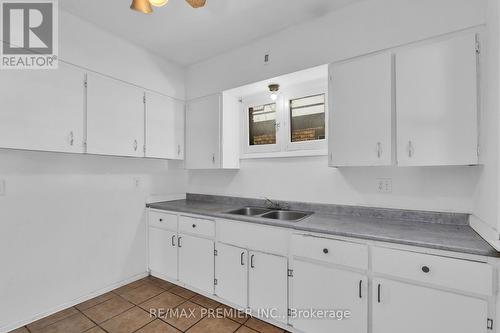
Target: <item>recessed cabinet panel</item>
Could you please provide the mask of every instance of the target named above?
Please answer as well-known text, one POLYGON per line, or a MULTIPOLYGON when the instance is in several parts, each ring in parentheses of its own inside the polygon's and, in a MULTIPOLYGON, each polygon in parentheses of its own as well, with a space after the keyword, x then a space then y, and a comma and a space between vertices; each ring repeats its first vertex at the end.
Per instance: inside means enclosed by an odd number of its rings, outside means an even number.
POLYGON ((487 325, 488 303, 483 300, 437 290, 384 279, 373 279, 373 333, 397 333, 401 332, 410 333, 434 332, 447 333, 487 333, 487 325))
POLYGON ((256 252, 249 252, 249 307, 255 311, 260 311, 265 314, 263 311, 274 309, 274 313, 269 313, 270 319, 286 323, 287 321, 288 288, 287 283, 287 271, 288 269, 287 258, 273 255, 256 252))
POLYGON ((466 165, 477 164, 478 125, 477 62, 475 35, 469 34, 440 42, 409 48, 396 53, 396 65, 397 158, 399 166, 466 165))
POLYGON ((149 231, 149 267, 153 275, 160 275, 157 277, 177 280, 177 240, 175 232, 150 226, 149 231))
POLYGON ((77 153, 83 153, 84 103, 84 72, 61 62, 57 70, 3 70, 0 76, 0 88, 2 92, 0 96, 0 147, 7 148, 49 151, 77 153))
POLYGON ((329 161, 331 166, 383 166, 392 165, 392 56, 389 52, 377 55, 364 57, 351 61, 330 66, 330 110, 329 161))
POLYGON ((88 75, 87 106, 87 153, 94 154, 139 157, 144 157, 144 92, 140 89, 130 85, 111 79, 96 75, 88 75))
POLYGON ((295 260, 294 263, 291 293, 293 302, 292 309, 300 310, 309 309, 319 309, 327 311, 335 311, 348 310, 351 314, 350 318, 341 319, 337 318, 307 318, 302 315, 291 319, 293 326, 304 332, 327 333, 335 332, 350 333, 367 333, 368 309, 368 288, 367 277, 360 274, 311 263, 305 261, 295 260))
POLYGON ((149 92, 146 95, 146 157, 168 159, 183 159, 184 151, 184 103, 169 97, 149 92))
POLYGON ((179 234, 178 240, 179 256, 179 280, 184 283, 190 286, 211 294, 214 292, 214 242, 210 240, 179 234))
POLYGON ((217 94, 193 100, 188 102, 186 110, 186 169, 215 169, 221 167, 221 99, 221 95, 217 94))
POLYGON ((218 243, 217 246, 217 255, 215 259, 215 264, 217 284, 215 287, 215 294, 219 297, 228 301, 242 309, 247 308, 247 279, 248 259, 249 259, 247 250, 241 248, 218 243))

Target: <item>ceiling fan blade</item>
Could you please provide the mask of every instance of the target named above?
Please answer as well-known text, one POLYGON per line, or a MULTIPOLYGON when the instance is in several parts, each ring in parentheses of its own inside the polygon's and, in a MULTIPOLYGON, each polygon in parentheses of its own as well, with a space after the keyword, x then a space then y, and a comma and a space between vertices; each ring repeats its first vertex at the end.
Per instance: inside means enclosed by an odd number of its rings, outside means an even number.
POLYGON ((185 1, 194 8, 199 8, 204 6, 206 2, 206 0, 187 0, 185 1))

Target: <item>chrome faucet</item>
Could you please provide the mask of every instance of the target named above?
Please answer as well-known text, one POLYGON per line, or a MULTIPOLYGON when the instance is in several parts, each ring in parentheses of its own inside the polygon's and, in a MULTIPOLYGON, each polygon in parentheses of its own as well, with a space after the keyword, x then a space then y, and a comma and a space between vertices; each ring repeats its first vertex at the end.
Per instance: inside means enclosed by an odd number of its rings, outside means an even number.
POLYGON ((266 207, 270 209, 279 210, 287 210, 289 209, 289 205, 286 203, 281 203, 278 201, 272 200, 266 197, 264 197, 266 203, 266 207))

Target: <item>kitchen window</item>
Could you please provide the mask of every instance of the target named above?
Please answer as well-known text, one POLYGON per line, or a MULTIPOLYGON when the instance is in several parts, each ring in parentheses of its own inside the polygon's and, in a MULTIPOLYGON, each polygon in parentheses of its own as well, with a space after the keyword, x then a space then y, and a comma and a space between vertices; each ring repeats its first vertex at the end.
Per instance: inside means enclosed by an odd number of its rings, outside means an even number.
POLYGON ((252 158, 327 155, 326 135, 327 131, 327 84, 305 84, 301 86, 281 90, 276 101, 272 102, 267 92, 247 99, 243 101, 244 117, 244 128, 242 142, 242 158, 252 158))

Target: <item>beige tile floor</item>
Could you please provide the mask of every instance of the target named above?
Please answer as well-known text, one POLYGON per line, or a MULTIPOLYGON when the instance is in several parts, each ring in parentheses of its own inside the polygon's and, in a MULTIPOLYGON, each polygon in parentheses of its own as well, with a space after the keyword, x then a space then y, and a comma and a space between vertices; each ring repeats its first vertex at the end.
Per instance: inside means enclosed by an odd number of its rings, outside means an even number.
POLYGON ((114 290, 77 305, 36 321, 16 330, 11 333, 119 333, 177 333, 181 332, 198 333, 285 333, 285 331, 257 319, 249 317, 215 301, 173 284, 150 276, 114 290), (207 314, 207 310, 216 311, 224 316, 216 316, 207 314), (173 309, 172 313, 159 313, 160 309, 173 309), (156 311, 156 315, 151 315, 150 311, 156 311))

